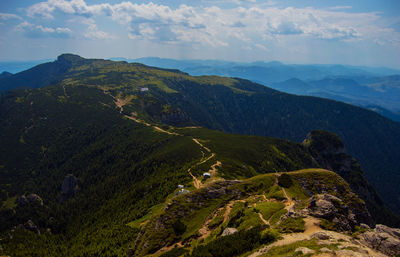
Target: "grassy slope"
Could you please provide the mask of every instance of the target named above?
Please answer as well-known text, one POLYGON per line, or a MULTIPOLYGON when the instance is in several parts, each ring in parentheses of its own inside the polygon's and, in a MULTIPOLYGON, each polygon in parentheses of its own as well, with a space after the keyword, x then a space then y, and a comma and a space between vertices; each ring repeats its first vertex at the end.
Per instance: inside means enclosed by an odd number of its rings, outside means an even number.
MULTIPOLYGON (((208 187, 173 198, 170 207, 148 218, 148 223, 142 226, 143 233, 135 248, 138 255, 153 254, 163 247, 172 246, 179 242, 185 245, 185 249, 192 252, 192 256, 198 256, 200 250, 204 255, 204 249, 211 249, 208 251, 215 251, 213 247, 217 244, 222 243, 219 236, 226 227, 233 227, 241 231, 245 231, 252 227, 268 227, 259 217, 258 213, 262 214, 265 220, 269 220, 270 226, 281 233, 304 232, 304 222, 302 218, 289 218, 283 221, 279 222, 280 217, 287 212, 282 211, 285 204, 280 201, 287 201, 266 196, 268 192, 274 186, 275 174, 264 174, 231 184, 226 184, 219 182, 208 187), (186 225, 186 231, 182 234, 175 233, 172 228, 174 223, 179 220, 186 225), (201 237, 198 231, 208 219, 212 220, 208 224, 211 231, 207 237, 201 237), (225 187, 224 197, 213 199, 207 192, 225 187), (219 218, 224 216, 228 218, 219 218), (216 220, 220 221, 212 223, 216 220)), ((343 199, 346 205, 356 206, 360 199, 350 191, 348 184, 335 173, 324 170, 312 169, 286 173, 295 181, 290 187, 286 188, 287 193, 290 198, 296 198, 298 208, 304 208, 309 202, 309 195, 296 180, 309 180, 321 186, 312 193, 328 192, 343 199)), ((258 243, 254 243, 252 251, 260 245, 258 243)), ((249 251, 248 244, 244 249, 242 253, 249 251)), ((221 244, 219 248, 225 248, 221 244)))

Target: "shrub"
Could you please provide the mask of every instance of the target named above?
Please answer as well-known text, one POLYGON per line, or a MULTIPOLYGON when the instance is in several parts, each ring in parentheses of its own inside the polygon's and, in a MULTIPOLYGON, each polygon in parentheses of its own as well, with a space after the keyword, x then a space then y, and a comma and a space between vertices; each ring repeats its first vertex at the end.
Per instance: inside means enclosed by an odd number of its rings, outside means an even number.
POLYGON ((278 179, 278 185, 282 187, 287 188, 291 187, 293 184, 293 180, 292 182, 291 176, 285 173, 283 173, 278 179))

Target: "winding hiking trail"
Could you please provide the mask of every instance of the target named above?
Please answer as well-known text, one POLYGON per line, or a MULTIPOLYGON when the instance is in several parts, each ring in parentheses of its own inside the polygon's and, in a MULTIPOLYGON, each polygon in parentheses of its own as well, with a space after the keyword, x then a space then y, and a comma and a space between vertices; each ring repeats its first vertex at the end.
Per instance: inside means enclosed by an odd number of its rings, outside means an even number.
MULTIPOLYGON (((194 187, 197 189, 202 188, 203 184, 197 177, 192 174, 191 169, 196 166, 200 165, 206 162, 215 157, 215 153, 211 152, 209 148, 200 143, 199 139, 192 137, 192 140, 203 149, 202 151, 202 157, 199 162, 198 162, 188 169, 188 173, 192 178, 194 187), (204 151, 211 154, 206 158, 204 158, 205 154, 204 151)), ((118 107, 121 114, 123 113, 123 107, 131 101, 135 97, 131 95, 124 98, 116 97, 110 93, 107 89, 103 87, 99 87, 103 92, 106 95, 110 96, 113 100, 114 104, 118 107)), ((146 122, 137 118, 135 114, 132 113, 131 115, 124 114, 124 117, 128 119, 144 125, 148 127, 152 127, 156 131, 167 134, 177 136, 182 136, 184 135, 174 132, 168 131, 157 126, 146 122)), ((212 177, 216 177, 217 167, 219 167, 223 164, 217 160, 216 163, 211 166, 209 172, 212 177)), ((186 128, 199 128, 198 127, 191 127, 186 128)), ((65 88, 64 88, 64 92, 66 95, 65 88)))
POLYGON ((289 211, 294 207, 295 203, 295 201, 292 201, 294 200, 290 198, 287 194, 285 188, 282 187, 282 190, 284 195, 286 199, 285 204, 285 208, 288 212, 289 211))

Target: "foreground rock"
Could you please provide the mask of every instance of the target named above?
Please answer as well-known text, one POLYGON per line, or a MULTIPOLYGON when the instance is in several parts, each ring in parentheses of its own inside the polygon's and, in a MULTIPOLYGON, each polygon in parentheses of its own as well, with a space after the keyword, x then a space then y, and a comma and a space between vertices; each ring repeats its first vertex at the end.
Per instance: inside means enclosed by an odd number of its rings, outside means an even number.
POLYGON ((391 228, 384 225, 376 225, 375 229, 364 233, 360 237, 362 243, 385 254, 390 256, 394 256, 400 254, 400 229, 391 228))
POLYGON ((21 195, 17 200, 17 204, 20 206, 24 206, 26 205, 35 203, 41 206, 43 206, 44 205, 43 200, 39 195, 35 194, 30 194, 26 196, 25 195, 21 195))
POLYGON ((225 229, 222 234, 221 236, 223 236, 221 237, 231 235, 237 232, 239 231, 235 228, 225 228, 225 229))
POLYGON ((64 201, 70 198, 75 196, 78 190, 77 180, 75 176, 72 174, 68 174, 64 179, 62 183, 61 190, 62 188, 62 196, 61 200, 64 201))
POLYGON ((371 219, 367 210, 363 203, 359 203, 355 209, 353 206, 347 204, 339 198, 329 194, 321 194, 312 196, 312 201, 314 204, 308 209, 311 216, 325 219, 333 223, 339 231, 352 231, 356 225, 359 225, 364 222, 371 222, 371 219))

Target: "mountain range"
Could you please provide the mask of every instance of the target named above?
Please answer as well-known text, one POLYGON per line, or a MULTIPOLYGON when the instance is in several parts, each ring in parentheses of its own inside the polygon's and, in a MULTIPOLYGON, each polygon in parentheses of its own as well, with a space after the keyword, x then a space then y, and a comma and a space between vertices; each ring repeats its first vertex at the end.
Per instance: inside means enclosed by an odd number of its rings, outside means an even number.
POLYGON ((391 255, 397 251, 396 231, 378 223, 399 227, 400 218, 389 209, 399 212, 399 184, 400 125, 372 111, 335 101, 314 97, 290 95, 244 79, 209 76, 191 76, 182 71, 151 67, 142 64, 83 58, 72 54, 63 54, 55 62, 44 63, 22 72, 0 77, 0 86, 3 92, 0 103, 0 176, 1 192, 0 223, 1 251, 12 256, 141 256, 145 255, 168 256, 236 256, 249 253, 259 256, 269 251, 285 251, 292 254, 301 247, 320 253, 324 247, 334 255, 350 251, 391 255), (379 233, 385 233, 390 240, 375 240, 379 233), (289 241, 293 233, 298 233, 301 240, 289 241), (279 244, 286 239, 286 249, 279 244))
POLYGON ((302 95, 317 96, 340 101, 367 108, 396 121, 400 121, 400 83, 399 70, 381 67, 372 67, 337 65, 307 65, 285 64, 276 61, 270 62, 262 62, 242 63, 221 61, 205 60, 178 60, 149 57, 145 58, 133 59, 113 58, 117 60, 125 60, 129 62, 137 62, 153 66, 167 68, 179 69, 192 75, 213 75, 244 78, 287 93, 302 95))

